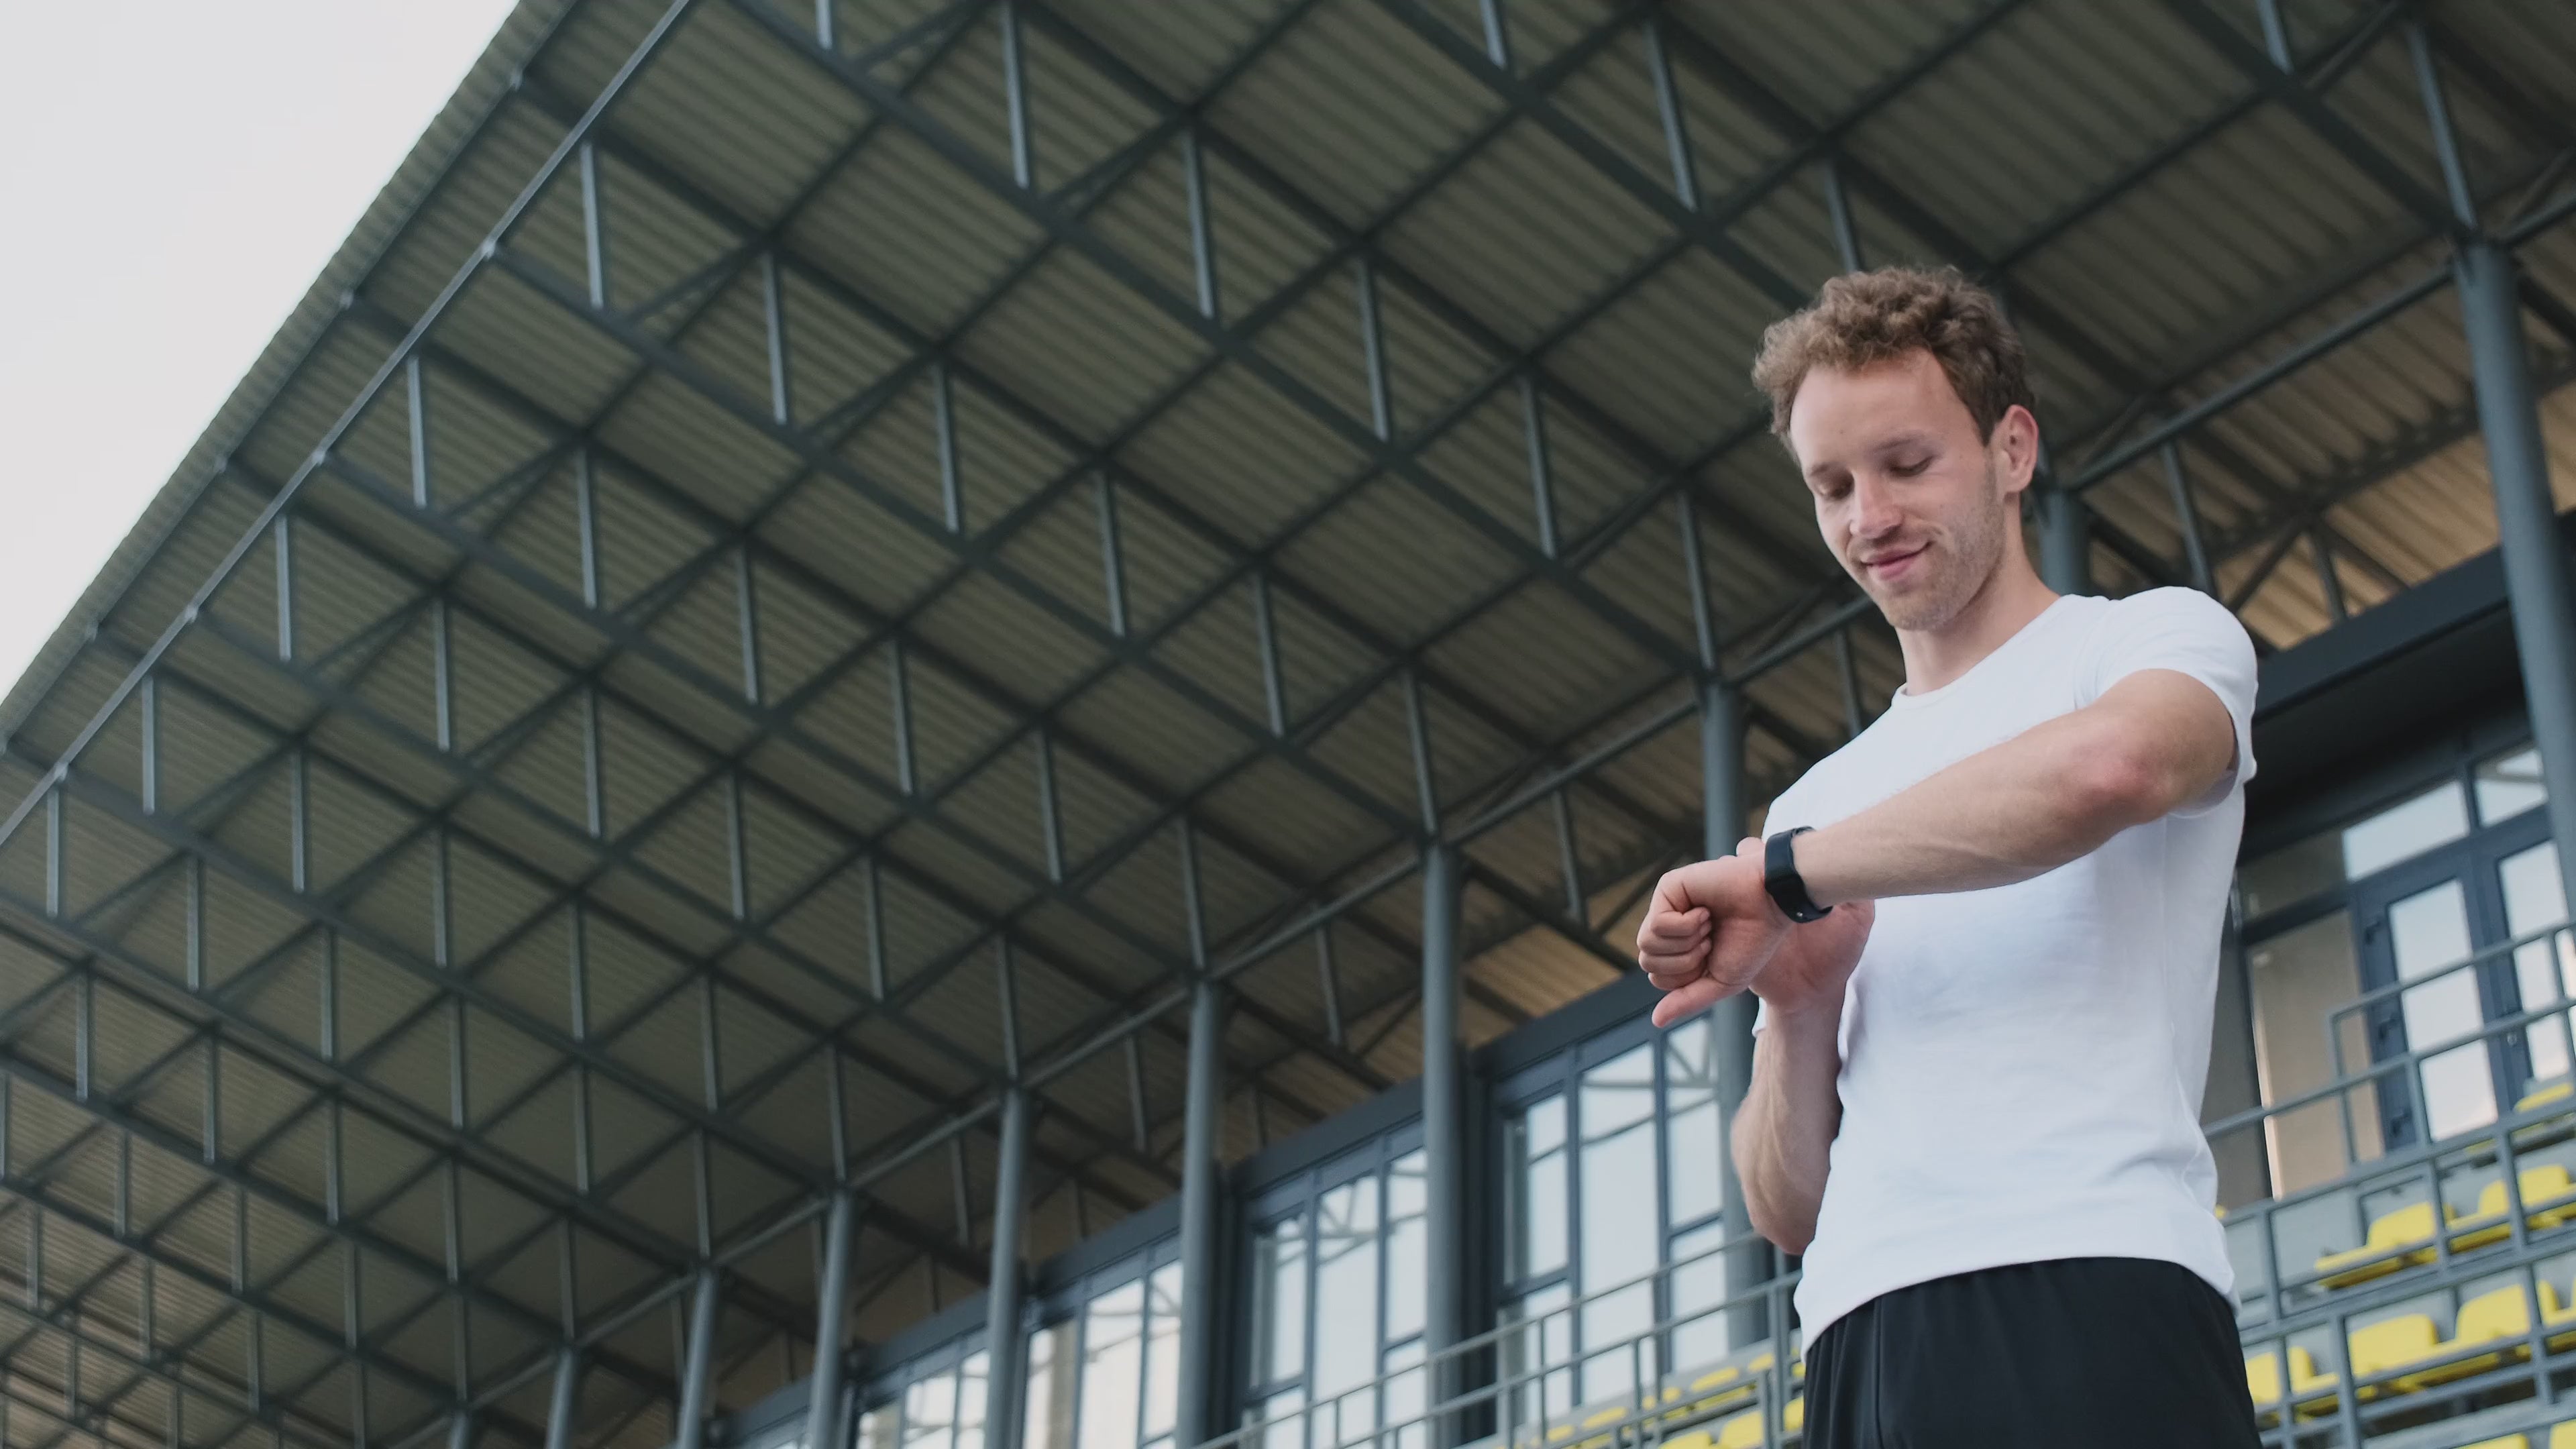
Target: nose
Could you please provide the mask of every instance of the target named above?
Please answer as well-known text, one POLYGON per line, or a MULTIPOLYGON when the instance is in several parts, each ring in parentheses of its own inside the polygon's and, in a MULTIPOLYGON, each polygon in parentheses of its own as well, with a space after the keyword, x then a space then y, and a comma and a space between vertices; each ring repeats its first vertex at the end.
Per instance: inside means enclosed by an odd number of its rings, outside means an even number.
POLYGON ((1883 538, 1895 532, 1903 521, 1902 511, 1896 504, 1890 490, 1875 480, 1859 479, 1853 484, 1851 518, 1855 538, 1866 540, 1883 538))

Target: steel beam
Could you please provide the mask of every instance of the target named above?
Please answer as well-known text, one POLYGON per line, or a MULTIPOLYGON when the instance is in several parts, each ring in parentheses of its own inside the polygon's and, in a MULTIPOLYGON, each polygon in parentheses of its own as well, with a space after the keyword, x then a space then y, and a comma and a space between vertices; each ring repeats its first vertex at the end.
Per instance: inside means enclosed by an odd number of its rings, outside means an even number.
POLYGON ((1194 1446, 1216 1434, 1217 1372, 1230 1359, 1216 1350, 1216 1339, 1227 1319, 1222 1306, 1235 1300, 1225 1287, 1221 1232, 1219 1134, 1221 1126, 1225 989, 1210 976, 1202 976, 1192 985, 1180 1221, 1181 1312, 1175 1445, 1194 1446))
MULTIPOLYGON (((1729 1295, 1745 1294, 1772 1275, 1771 1250, 1754 1232, 1731 1154, 1732 1133, 1751 1083, 1756 1001, 1749 992, 1721 1000, 1710 1014, 1717 1107, 1730 1150, 1720 1153, 1723 1234, 1738 1245, 1724 1254, 1724 1291, 1729 1295)), ((1703 776, 1703 859, 1734 855, 1747 827, 1740 692, 1724 680, 1713 679, 1700 685, 1699 714, 1703 776)), ((1769 1337, 1771 1332, 1766 1303, 1757 1297, 1727 1312, 1728 1347, 1741 1348, 1769 1337)), ((1771 828, 1785 828, 1797 822, 1781 821, 1771 828)))
MULTIPOLYGON (((1024 1180, 1028 1153, 1031 1110, 1028 1091, 1014 1084, 1003 1097, 985 1334, 988 1365, 985 1421, 986 1449, 1020 1449, 1023 1424, 1022 1406, 1026 1375, 1026 1338, 1023 1321, 1023 1236, 1028 1204, 1024 1180)), ((837 1449, 837 1444, 810 1442, 806 1449, 837 1449)))
POLYGON ((675 1422, 674 1449, 705 1449, 708 1415, 713 1393, 712 1370, 720 1307, 720 1281, 718 1271, 711 1266, 700 1270, 695 1286, 686 1340, 686 1361, 681 1373, 681 1395, 675 1422))
POLYGON ((2060 594, 2081 595, 2092 593, 2090 558, 2090 512, 2079 493, 2054 483, 2035 481, 2034 492, 2040 523, 2040 560, 2042 577, 2048 586, 2060 594))
POLYGON ((2532 733, 2541 756, 2548 811, 2567 899, 2576 903, 2576 604, 2551 487, 2549 461, 2530 378, 2512 256, 2493 243, 2479 240, 2460 249, 2457 259, 2462 310, 2496 510, 2499 540, 2532 733))
MULTIPOLYGON (((1427 1389, 1435 1404, 1454 1398, 1467 1388, 1453 1350, 1469 1338, 1466 1292, 1467 1177, 1464 1045, 1460 1028, 1459 918, 1464 881, 1456 848, 1434 842, 1425 847, 1422 865, 1423 924, 1421 1037, 1423 1134, 1425 1165, 1424 1353, 1436 1368, 1427 1389)), ((1435 1414, 1428 1424, 1431 1449, 1447 1449, 1464 1438, 1458 1414, 1435 1414)))
POLYGON ((579 1430, 579 1392, 582 1375, 581 1354, 567 1345, 559 1350, 550 1398, 544 1449, 575 1449, 579 1430))
POLYGON ((612 110, 629 85, 645 72, 697 1, 671 0, 656 22, 525 186, 516 195, 465 265, 449 280, 421 318, 336 421, 304 464, 260 513, 211 574, 66 747, 55 768, 0 823, 0 844, 6 843, 60 781, 253 550, 319 468, 321 458, 353 428, 390 381, 411 363, 416 348, 453 302, 482 271, 565 162, 576 154, 591 130, 612 110))
POLYGON ((826 1219, 815 1323, 815 1348, 809 1390, 804 1449, 839 1449, 845 1429, 841 1418, 852 1254, 857 1209, 854 1194, 846 1190, 834 1192, 826 1219))

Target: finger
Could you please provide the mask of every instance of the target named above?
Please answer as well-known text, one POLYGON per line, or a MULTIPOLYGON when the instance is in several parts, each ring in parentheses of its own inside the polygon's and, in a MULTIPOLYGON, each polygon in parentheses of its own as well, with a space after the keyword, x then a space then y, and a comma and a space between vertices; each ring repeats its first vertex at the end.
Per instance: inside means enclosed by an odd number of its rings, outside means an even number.
POLYGON ((1716 1003, 1735 992, 1731 989, 1704 977, 1699 980, 1667 993, 1654 1009, 1652 1019, 1655 1026, 1665 1028, 1716 1003))
POLYGON ((1738 856, 1758 859, 1764 852, 1764 842, 1760 837, 1748 836, 1738 842, 1735 852, 1738 856))
POLYGON ((1663 971, 1649 970, 1647 974, 1649 981, 1658 989, 1667 992, 1681 988, 1702 977, 1703 973, 1697 970, 1679 970, 1663 971))
POLYGON ((1710 927, 1710 915, 1703 907, 1684 912, 1658 912, 1646 918, 1641 927, 1641 937, 1664 941, 1683 941, 1708 934, 1710 927))
POLYGON ((1707 963, 1707 953, 1697 952, 1669 954, 1640 954, 1639 965, 1650 978, 1658 978, 1676 985, 1703 974, 1707 963))

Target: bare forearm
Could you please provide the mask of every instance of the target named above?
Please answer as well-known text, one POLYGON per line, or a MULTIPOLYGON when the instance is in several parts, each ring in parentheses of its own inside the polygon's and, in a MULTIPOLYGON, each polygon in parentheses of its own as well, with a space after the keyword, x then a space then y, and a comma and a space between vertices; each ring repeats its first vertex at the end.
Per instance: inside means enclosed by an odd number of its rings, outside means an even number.
POLYGON ((2046 727, 1963 760, 1859 814, 1798 839, 1797 864, 1810 892, 1822 903, 1992 888, 2031 878, 2084 855, 2131 822, 2111 807, 2114 786, 2089 776, 2077 731, 2046 727))
POLYGON ((1802 1253, 1813 1237, 1830 1167, 1830 1150, 1840 1124, 1838 1031, 1839 1003, 1809 1013, 1775 1016, 1756 1042, 1751 1088, 1737 1118, 1733 1142, 1736 1168, 1755 1230, 1790 1253, 1802 1253))
POLYGON ((2155 672, 2131 677, 2095 706, 2059 717, 1964 759, 1866 810, 1799 839, 1795 853, 1802 878, 1820 903, 1987 889, 2035 877, 2089 853, 2123 830, 2158 818, 2222 779, 2234 753, 2234 732, 2216 695, 2184 676, 2155 672))

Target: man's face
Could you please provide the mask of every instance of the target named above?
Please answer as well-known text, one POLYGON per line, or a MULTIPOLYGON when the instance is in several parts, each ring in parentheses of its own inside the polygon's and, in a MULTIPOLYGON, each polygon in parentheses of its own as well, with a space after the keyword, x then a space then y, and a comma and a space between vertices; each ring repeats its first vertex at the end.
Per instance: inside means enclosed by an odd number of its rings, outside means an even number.
POLYGON ((1788 438, 1812 494, 1822 538, 1898 630, 1938 631, 1980 592, 2017 536, 2018 494, 2028 480, 2027 413, 2017 409, 1996 428, 1991 448, 1934 358, 1920 351, 1854 372, 1818 368, 1806 375, 1795 396, 1788 438))

